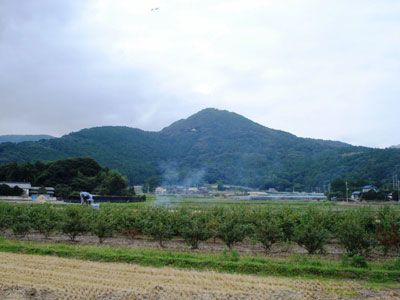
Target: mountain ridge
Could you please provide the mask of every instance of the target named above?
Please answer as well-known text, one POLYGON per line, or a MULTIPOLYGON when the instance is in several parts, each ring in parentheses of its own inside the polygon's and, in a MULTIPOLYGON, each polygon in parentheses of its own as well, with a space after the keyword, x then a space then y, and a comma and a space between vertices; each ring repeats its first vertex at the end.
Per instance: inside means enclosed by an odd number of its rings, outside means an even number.
POLYGON ((18 143, 28 141, 36 141, 44 139, 47 139, 56 138, 50 135, 41 134, 37 135, 22 135, 14 134, 10 134, 8 135, 0 135, 0 143, 10 142, 14 143, 18 143))
POLYGON ((315 139, 298 137, 290 133, 265 127, 238 114, 227 111, 207 108, 185 119, 179 120, 157 132, 122 126, 107 126, 88 128, 65 135, 60 138, 15 144, 10 143, 0 144, 0 163, 21 162, 30 162, 38 160, 52 160, 70 157, 90 156, 97 160, 101 165, 116 169, 128 176, 131 184, 141 184, 149 177, 158 176, 165 184, 176 184, 202 173, 200 181, 213 182, 221 180, 227 183, 267 188, 274 187, 282 190, 294 188, 305 190, 312 190, 318 187, 322 188, 329 181, 338 176, 346 176, 378 184, 385 184, 392 176, 391 165, 400 163, 400 149, 377 149, 355 146, 337 141, 315 139))

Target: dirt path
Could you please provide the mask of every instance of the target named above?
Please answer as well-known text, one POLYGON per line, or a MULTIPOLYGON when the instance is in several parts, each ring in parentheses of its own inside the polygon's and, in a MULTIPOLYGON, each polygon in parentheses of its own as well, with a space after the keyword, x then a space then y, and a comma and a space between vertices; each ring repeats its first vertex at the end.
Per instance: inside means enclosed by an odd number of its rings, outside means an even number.
POLYGON ((373 291, 362 287, 359 283, 346 281, 331 281, 301 280, 271 277, 264 277, 233 275, 210 272, 186 271, 167 268, 153 268, 121 263, 109 263, 93 262, 47 256, 39 256, 19 254, 0 253, 0 299, 335 299, 348 297, 362 299, 399 299, 400 295, 399 291, 389 290, 373 291))

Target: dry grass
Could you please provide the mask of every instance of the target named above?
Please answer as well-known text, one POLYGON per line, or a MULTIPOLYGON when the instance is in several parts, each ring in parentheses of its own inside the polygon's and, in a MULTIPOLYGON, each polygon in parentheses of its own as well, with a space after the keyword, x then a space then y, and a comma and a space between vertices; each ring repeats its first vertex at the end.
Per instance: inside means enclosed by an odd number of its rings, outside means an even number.
POLYGON ((47 256, 39 256, 5 253, 0 253, 0 299, 7 299, 324 299, 353 298, 366 299, 399 299, 400 295, 397 291, 388 289, 375 291, 364 288, 360 283, 347 281, 325 281, 293 279, 222 274, 213 272, 185 271, 168 268, 153 268, 121 263, 105 263, 93 262, 47 256))

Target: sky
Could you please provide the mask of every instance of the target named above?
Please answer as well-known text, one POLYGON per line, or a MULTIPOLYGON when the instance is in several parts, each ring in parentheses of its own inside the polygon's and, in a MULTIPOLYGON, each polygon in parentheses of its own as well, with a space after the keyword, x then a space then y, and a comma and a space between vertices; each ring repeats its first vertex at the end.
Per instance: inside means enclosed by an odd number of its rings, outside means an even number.
POLYGON ((290 132, 299 136, 343 141, 356 145, 384 147, 400 143, 400 0, 131 0, 23 0, 0 0, 0 134, 49 134, 58 136, 87 127, 110 125, 121 125, 157 131, 179 119, 185 118, 202 109, 212 107, 236 112, 265 126, 290 132))

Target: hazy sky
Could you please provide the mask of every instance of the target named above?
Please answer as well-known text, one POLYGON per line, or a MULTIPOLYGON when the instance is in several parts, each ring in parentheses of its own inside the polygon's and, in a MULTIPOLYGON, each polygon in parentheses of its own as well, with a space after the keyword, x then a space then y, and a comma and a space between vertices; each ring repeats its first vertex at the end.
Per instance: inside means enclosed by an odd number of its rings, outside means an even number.
POLYGON ((123 125, 156 131, 179 119, 184 118, 208 106, 234 111, 268 127, 285 130, 300 136, 340 140, 354 144, 382 147, 400 143, 400 0, 394 0, 167 0, 107 0, 103 1, 63 0, 0 0, 0 134, 46 133, 58 136, 82 128, 103 125, 123 125))

